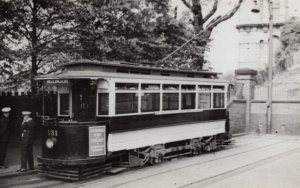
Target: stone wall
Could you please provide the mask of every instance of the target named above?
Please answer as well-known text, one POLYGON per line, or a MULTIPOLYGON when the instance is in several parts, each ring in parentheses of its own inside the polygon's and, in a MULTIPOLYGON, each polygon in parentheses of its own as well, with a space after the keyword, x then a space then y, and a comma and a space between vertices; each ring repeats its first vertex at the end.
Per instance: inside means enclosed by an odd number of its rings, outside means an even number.
MULTIPOLYGON (((283 134, 296 135, 300 135, 300 101, 273 101, 272 106, 272 134, 283 134)), ((250 131, 253 132, 257 131, 259 127, 260 124, 261 126, 262 132, 265 133, 266 131, 266 123, 267 119, 266 112, 266 105, 265 101, 252 101, 251 103, 250 126, 250 131)))
POLYGON ((243 133, 246 132, 246 100, 242 99, 238 100, 233 100, 230 106, 229 111, 229 115, 231 130, 233 134, 243 133))

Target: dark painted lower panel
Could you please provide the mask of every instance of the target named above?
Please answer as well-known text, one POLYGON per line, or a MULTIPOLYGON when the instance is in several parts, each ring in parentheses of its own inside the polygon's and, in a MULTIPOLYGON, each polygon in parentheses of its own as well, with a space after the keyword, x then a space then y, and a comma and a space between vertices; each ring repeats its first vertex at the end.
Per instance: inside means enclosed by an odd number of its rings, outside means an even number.
POLYGON ((157 127, 180 124, 203 121, 210 121, 217 120, 226 119, 226 109, 217 109, 213 110, 207 110, 199 112, 180 113, 168 114, 159 115, 151 114, 140 115, 126 116, 120 116, 105 118, 100 118, 97 120, 109 120, 109 125, 107 129, 109 133, 116 132, 120 132, 133 130, 150 128, 157 127))

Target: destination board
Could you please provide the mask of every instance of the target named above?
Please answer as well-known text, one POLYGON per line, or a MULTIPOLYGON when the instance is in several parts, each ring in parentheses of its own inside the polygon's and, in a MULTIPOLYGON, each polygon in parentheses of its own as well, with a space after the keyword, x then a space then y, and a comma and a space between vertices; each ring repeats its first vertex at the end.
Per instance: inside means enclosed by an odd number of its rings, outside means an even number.
POLYGON ((90 157, 97 156, 105 155, 106 153, 106 141, 105 130, 105 126, 92 126, 94 127, 89 127, 89 155, 90 157))

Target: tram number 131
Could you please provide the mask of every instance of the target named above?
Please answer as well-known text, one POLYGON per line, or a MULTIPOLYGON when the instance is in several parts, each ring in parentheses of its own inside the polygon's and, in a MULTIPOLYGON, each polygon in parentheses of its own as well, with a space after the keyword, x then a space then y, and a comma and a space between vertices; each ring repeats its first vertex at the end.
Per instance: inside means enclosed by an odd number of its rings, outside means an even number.
POLYGON ((58 136, 58 131, 56 130, 48 130, 48 136, 58 136))

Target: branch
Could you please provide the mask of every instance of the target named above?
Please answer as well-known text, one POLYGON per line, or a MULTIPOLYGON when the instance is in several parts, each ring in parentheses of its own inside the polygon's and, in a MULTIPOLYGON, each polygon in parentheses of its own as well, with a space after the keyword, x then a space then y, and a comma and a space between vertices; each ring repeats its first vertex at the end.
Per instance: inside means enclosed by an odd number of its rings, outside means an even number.
POLYGON ((193 7, 185 0, 181 0, 187 8, 191 9, 193 7))
POLYGON ((210 18, 211 18, 212 15, 217 11, 218 1, 219 0, 215 0, 213 6, 212 10, 205 16, 202 22, 203 24, 210 18))
POLYGON ((207 26, 206 29, 205 29, 201 31, 195 35, 190 39, 188 40, 183 44, 179 47, 164 58, 162 60, 158 61, 158 63, 162 63, 163 62, 167 59, 169 58, 190 42, 197 38, 199 36, 203 34, 207 34, 205 35, 210 36, 211 33, 214 27, 215 27, 220 23, 232 17, 236 12, 239 8, 243 0, 239 0, 238 6, 237 4, 229 13, 225 14, 223 17, 219 16, 211 21, 207 26))
MULTIPOLYGON (((42 43, 41 42, 39 46, 37 47, 40 48, 41 48, 57 39, 58 39, 65 35, 69 34, 69 32, 64 32, 60 34, 55 37, 52 38, 47 41, 46 41, 42 43)), ((77 28, 82 27, 83 24, 79 24, 81 25, 78 25, 72 28, 72 29, 76 29, 77 28)))
POLYGON ((212 30, 215 27, 220 23, 229 19, 230 18, 236 13, 240 6, 243 1, 244 0, 239 0, 238 4, 228 13, 223 16, 220 16, 210 21, 210 22, 207 27, 208 28, 212 30))

